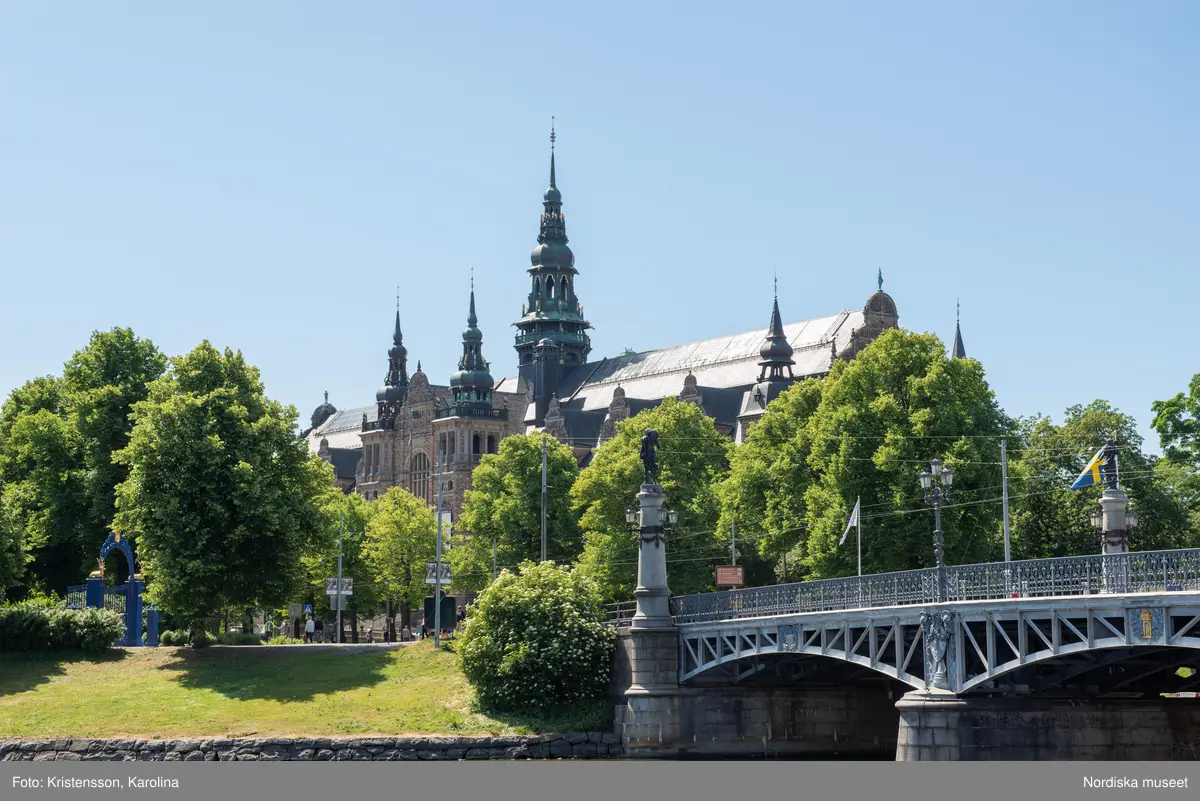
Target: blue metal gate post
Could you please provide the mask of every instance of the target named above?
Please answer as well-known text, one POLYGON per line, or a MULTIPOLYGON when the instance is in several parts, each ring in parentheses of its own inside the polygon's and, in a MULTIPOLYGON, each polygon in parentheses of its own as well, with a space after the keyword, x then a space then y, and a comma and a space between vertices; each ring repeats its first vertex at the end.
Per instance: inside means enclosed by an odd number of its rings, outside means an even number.
POLYGON ((158 610, 151 603, 146 610, 146 638, 145 645, 148 647, 159 647, 159 631, 158 610))
POLYGON ((143 643, 142 626, 142 593, 144 589, 144 582, 140 579, 133 579, 129 582, 126 606, 127 635, 126 639, 127 645, 134 647, 141 647, 143 643))
POLYGON ((86 585, 85 604, 86 608, 104 609, 105 605, 104 599, 105 587, 105 581, 103 577, 97 576, 87 578, 86 585))

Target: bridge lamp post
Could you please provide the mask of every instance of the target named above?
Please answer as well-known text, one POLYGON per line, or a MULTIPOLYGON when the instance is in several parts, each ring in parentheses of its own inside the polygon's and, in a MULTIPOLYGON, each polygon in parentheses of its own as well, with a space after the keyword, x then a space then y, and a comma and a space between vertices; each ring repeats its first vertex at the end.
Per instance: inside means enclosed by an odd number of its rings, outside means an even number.
POLYGON ((939 601, 945 598, 945 581, 943 548, 944 544, 941 523, 941 510, 943 501, 948 501, 951 495, 953 480, 953 470, 943 467, 943 462, 938 458, 933 458, 930 464, 930 470, 920 473, 920 481, 926 503, 934 506, 935 516, 934 547, 938 574, 938 583, 939 601))

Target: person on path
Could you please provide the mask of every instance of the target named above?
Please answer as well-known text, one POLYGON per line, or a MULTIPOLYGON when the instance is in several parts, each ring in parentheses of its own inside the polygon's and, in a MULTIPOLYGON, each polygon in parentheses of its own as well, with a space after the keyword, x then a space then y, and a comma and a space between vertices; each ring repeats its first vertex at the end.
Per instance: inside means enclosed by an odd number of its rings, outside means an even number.
POLYGON ((305 633, 304 642, 311 644, 313 641, 313 637, 315 630, 315 623, 312 617, 309 616, 305 624, 305 633))

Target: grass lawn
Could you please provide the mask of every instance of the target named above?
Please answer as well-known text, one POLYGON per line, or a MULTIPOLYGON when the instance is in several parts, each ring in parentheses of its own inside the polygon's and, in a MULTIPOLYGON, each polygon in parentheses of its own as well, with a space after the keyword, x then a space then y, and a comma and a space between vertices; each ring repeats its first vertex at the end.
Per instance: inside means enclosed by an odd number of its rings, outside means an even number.
POLYGON ((266 648, 151 648, 120 650, 101 658, 47 654, 0 655, 0 738, 90 737, 185 738, 209 736, 229 737, 519 733, 607 729, 610 725, 603 703, 554 719, 495 718, 472 711, 473 694, 449 650, 436 651, 429 641, 391 651, 355 653, 266 648))

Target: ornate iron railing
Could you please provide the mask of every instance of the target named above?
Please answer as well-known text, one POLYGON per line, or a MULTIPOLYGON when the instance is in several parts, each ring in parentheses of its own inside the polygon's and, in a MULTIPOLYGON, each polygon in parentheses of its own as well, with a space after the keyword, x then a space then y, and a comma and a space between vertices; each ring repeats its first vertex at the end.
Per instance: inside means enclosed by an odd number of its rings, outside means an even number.
POLYGON ((509 411, 505 408, 493 408, 481 407, 469 404, 453 405, 444 409, 436 410, 435 419, 442 419, 450 417, 507 420, 509 411))
POLYGON ((83 609, 86 605, 86 585, 68 586, 66 593, 66 607, 69 609, 83 609))
POLYGON ((126 613, 128 597, 128 583, 106 588, 104 592, 104 605, 106 609, 110 609, 122 615, 126 613))
POLYGON ((675 619, 678 623, 850 609, 921 605, 961 601, 1116 593, 1200 591, 1200 549, 1056 558, 946 567, 941 572, 936 568, 777 585, 674 597, 672 601, 675 619))

